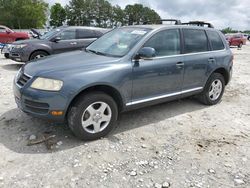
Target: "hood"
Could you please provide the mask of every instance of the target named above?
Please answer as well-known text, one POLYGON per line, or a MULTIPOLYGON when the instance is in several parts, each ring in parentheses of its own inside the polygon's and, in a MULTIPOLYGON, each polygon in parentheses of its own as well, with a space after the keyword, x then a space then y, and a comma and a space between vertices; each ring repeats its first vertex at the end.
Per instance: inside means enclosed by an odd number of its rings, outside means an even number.
POLYGON ((15 36, 26 38, 29 38, 29 36, 28 32, 17 32, 15 31, 13 32, 15 36))
POLYGON ((12 43, 13 45, 18 44, 30 44, 41 43, 42 40, 38 39, 27 39, 29 40, 24 40, 16 41, 12 43))
POLYGON ((121 59, 117 58, 98 55, 91 53, 83 51, 73 51, 75 52, 70 52, 56 55, 52 55, 38 60, 32 61, 27 64, 23 67, 25 73, 31 76, 36 76, 51 77, 55 78, 59 76, 59 77, 63 77, 68 74, 71 74, 69 75, 80 73, 85 71, 92 70, 101 69, 107 67, 107 64, 111 64, 116 63, 121 59))

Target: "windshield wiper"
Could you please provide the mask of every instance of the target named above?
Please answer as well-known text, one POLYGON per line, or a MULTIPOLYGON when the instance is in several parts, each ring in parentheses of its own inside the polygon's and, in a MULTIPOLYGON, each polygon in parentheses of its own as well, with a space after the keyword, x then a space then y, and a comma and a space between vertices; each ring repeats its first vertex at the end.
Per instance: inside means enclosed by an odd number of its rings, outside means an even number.
POLYGON ((107 56, 107 54, 93 50, 87 49, 85 49, 85 51, 94 53, 98 55, 102 55, 107 56))
POLYGON ((95 54, 100 55, 111 57, 120 57, 122 56, 113 55, 101 52, 93 50, 87 49, 84 50, 87 52, 91 52, 95 54))

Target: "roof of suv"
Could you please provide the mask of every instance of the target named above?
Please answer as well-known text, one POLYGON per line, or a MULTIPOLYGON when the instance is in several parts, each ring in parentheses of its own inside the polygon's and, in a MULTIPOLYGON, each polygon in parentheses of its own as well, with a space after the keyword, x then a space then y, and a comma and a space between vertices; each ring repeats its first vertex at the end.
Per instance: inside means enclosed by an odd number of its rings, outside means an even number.
POLYGON ((154 29, 152 30, 156 29, 167 28, 183 28, 198 29, 205 30, 203 29, 208 30, 215 30, 217 29, 206 27, 197 26, 183 25, 165 25, 160 24, 156 25, 139 25, 123 26, 126 27, 143 28, 154 29))

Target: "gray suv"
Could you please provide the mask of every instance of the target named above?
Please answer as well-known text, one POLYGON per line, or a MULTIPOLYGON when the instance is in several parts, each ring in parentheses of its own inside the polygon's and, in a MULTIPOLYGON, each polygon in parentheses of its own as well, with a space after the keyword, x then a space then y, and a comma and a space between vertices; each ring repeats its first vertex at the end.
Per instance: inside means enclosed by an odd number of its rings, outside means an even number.
POLYGON ((101 36, 109 30, 100 28, 92 27, 69 26, 64 26, 52 30, 44 35, 41 36, 37 39, 26 40, 20 41, 15 42, 9 45, 10 51, 10 59, 20 62, 26 62, 31 60, 36 59, 53 54, 63 53, 64 52, 82 49, 101 36))
POLYGON ((207 105, 215 105, 221 100, 225 87, 230 81, 233 63, 233 55, 222 33, 214 29, 191 26, 141 25, 143 26, 130 26, 118 28, 104 35, 95 41, 83 51, 71 52, 45 58, 31 62, 22 67, 15 78, 14 85, 14 93, 16 102, 19 108, 32 116, 59 121, 66 121, 76 136, 85 140, 92 140, 105 136, 114 126, 119 113, 138 108, 194 95, 203 103, 207 105))

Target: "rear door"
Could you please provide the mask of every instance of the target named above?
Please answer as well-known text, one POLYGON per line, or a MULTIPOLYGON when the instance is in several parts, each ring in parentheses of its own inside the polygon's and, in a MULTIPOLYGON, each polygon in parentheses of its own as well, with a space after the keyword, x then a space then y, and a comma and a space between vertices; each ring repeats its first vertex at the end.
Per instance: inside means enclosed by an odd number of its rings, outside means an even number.
POLYGON ((204 30, 200 29, 183 29, 184 45, 184 68, 183 87, 182 89, 184 93, 190 91, 196 91, 201 90, 204 85, 206 78, 207 66, 209 62, 215 63, 215 59, 214 58, 209 51, 209 45, 208 41, 207 36, 204 30))
POLYGON ((77 45, 79 49, 87 47, 87 46, 95 40, 97 39, 97 33, 95 31, 88 29, 78 29, 76 30, 77 34, 78 45, 77 43, 77 45))
POLYGON ((52 47, 53 51, 55 54, 70 51, 77 50, 78 48, 78 43, 76 37, 76 30, 74 29, 68 29, 66 30, 65 30, 56 35, 55 37, 59 37, 60 39, 59 41, 55 42, 52 43, 52 47))

